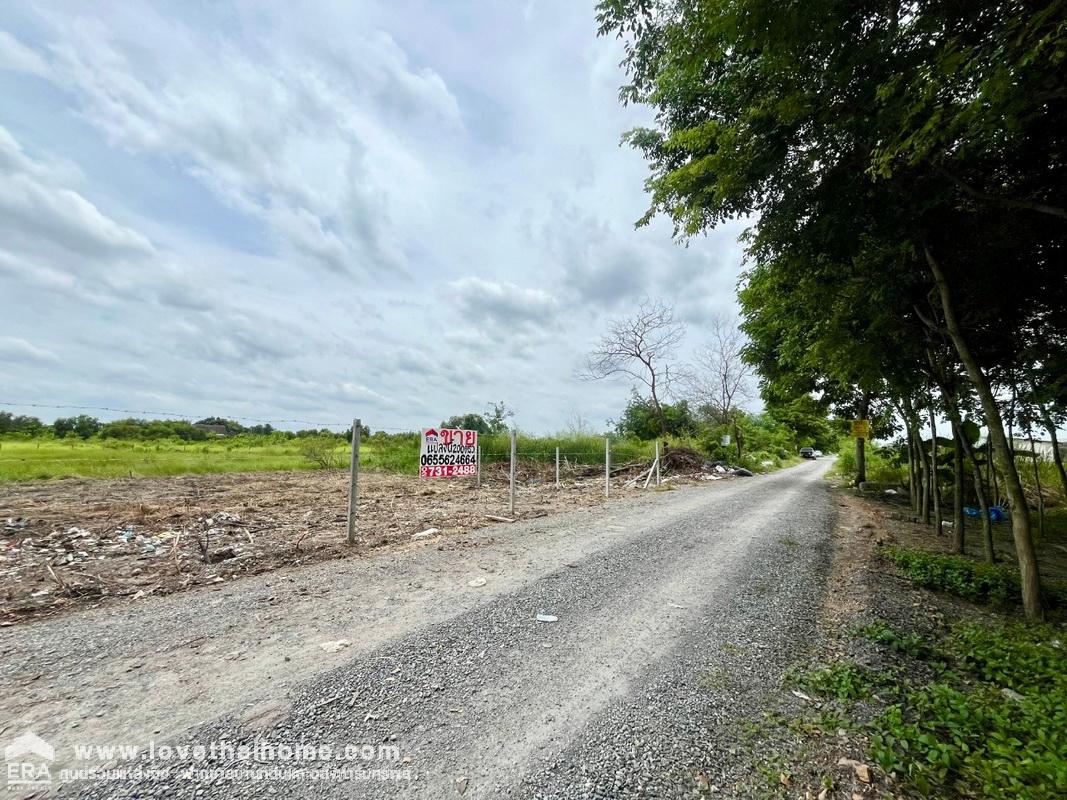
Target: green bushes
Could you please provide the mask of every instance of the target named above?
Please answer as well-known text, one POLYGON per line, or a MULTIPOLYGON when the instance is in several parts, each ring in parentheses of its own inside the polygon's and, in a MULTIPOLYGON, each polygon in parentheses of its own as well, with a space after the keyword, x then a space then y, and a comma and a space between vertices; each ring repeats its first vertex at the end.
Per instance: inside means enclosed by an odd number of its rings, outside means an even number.
MULTIPOLYGON (((865 451, 865 459, 867 480, 889 485, 900 485, 906 482, 906 468, 899 460, 893 451, 875 446, 868 442, 865 451)), ((837 461, 834 467, 834 474, 851 477, 856 475, 856 465, 854 440, 850 438, 842 438, 837 461)))
MULTIPOLYGON (((919 586, 956 595, 977 603, 1004 606, 1018 602, 1021 595, 1019 572, 1011 565, 982 563, 963 556, 939 554, 908 548, 888 548, 885 554, 912 582, 919 586)), ((1043 603, 1050 608, 1067 606, 1067 586, 1047 580, 1042 588, 1043 603)))
POLYGON ((937 681, 906 689, 900 702, 889 707, 872 725, 871 753, 885 772, 895 772, 902 783, 929 797, 959 796, 994 799, 1045 800, 1067 796, 1067 656, 1061 632, 1049 626, 998 625, 957 625, 939 653, 951 666, 937 681))

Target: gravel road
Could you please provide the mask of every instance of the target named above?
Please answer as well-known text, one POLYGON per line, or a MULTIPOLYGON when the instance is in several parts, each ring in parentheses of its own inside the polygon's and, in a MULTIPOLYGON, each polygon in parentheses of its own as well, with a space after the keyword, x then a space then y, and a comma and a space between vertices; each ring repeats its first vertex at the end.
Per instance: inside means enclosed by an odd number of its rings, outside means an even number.
MULTIPOLYGON (((30 721, 57 738, 57 766, 65 743, 92 742, 215 746, 214 758, 158 757, 142 766, 171 769, 170 778, 65 784, 60 794, 84 797, 575 797, 690 797, 713 791, 727 797, 753 763, 737 733, 739 721, 758 713, 768 695, 781 695, 780 676, 813 639, 828 566, 833 503, 822 480, 827 462, 814 462, 767 476, 657 493, 595 509, 490 529, 457 545, 440 544, 377 560, 331 564, 242 582, 240 586, 144 603, 124 612, 87 612, 25 626, 1 647, 25 655, 5 677, 22 686, 34 672, 50 677, 5 731, 21 730, 30 721), (274 761, 261 748, 250 755, 239 750, 258 743, 333 747, 312 761, 274 761), (307 769, 295 780, 252 779, 238 770, 294 769, 307 769), (351 644, 331 654, 318 645, 341 637, 351 644), (216 771, 181 777, 187 769, 216 771)), ((109 767, 135 764, 112 759, 109 767)))

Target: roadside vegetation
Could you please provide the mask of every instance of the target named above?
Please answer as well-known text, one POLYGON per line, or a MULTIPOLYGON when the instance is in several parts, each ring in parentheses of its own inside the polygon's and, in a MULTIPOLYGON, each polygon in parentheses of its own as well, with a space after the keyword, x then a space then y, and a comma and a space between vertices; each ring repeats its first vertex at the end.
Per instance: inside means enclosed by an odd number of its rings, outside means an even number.
MULTIPOLYGON (((753 722, 754 751, 760 752, 757 789, 766 797, 794 798, 805 785, 813 797, 870 797, 1053 800, 1067 795, 1067 565, 1057 558, 1043 560, 1042 604, 1050 621, 1038 623, 1024 619, 1018 567, 1004 560, 995 564, 949 552, 946 538, 927 540, 923 523, 898 512, 907 500, 838 486, 841 516, 832 577, 836 591, 824 609, 825 633, 783 676, 781 706, 753 722)), ((1056 545, 1043 541, 1038 554, 1057 552, 1056 545)))
MULTIPOLYGON (((245 435, 207 441, 189 441, 173 438, 150 440, 117 440, 97 437, 57 439, 48 436, 0 438, 0 482, 75 477, 97 478, 310 469, 347 468, 351 447, 346 437, 328 433, 298 438, 275 433, 267 435, 245 435)), ((520 434, 516 440, 520 460, 548 464, 553 463, 557 446, 563 462, 573 465, 603 464, 605 437, 592 435, 568 435, 537 437, 520 434)), ((366 470, 416 474, 419 455, 418 433, 375 433, 360 441, 361 465, 366 470)), ((769 436, 763 448, 746 455, 738 464, 760 473, 798 462, 790 447, 774 446, 775 437, 769 436)), ((612 438, 612 461, 617 464, 653 460, 656 442, 616 434, 612 438)), ((508 462, 510 450, 509 434, 480 436, 484 466, 508 462)), ((721 454, 720 448, 711 446, 707 438, 668 436, 667 447, 692 449, 713 460, 721 454)))
MULTIPOLYGON (((197 421, 125 419, 104 422, 87 415, 58 419, 49 425, 37 418, 0 412, 0 481, 31 480, 67 477, 126 477, 305 469, 337 469, 346 467, 350 457, 350 434, 327 429, 277 430, 268 424, 247 427, 234 420, 215 416, 197 421)), ((828 419, 825 407, 809 398, 755 412, 738 407, 744 374, 729 399, 717 402, 709 395, 689 394, 672 403, 633 393, 617 420, 609 420, 607 430, 598 431, 576 414, 557 435, 535 436, 520 431, 516 437, 519 461, 552 464, 558 447, 564 466, 603 464, 605 436, 610 439, 613 465, 653 461, 657 440, 663 452, 680 449, 696 460, 721 461, 760 473, 797 463, 801 446, 818 446, 829 452, 835 447, 844 423, 828 419)), ((373 431, 366 424, 361 431, 360 454, 362 469, 417 474, 420 438, 419 432, 373 431)), ((502 403, 490 403, 485 412, 470 412, 440 421, 441 426, 478 430, 485 468, 510 460, 510 429, 515 414, 502 403)), ((731 370, 736 368, 739 350, 728 353, 731 370)), ((714 364, 710 351, 703 352, 704 364, 714 364)))
MULTIPOLYGON (((845 659, 811 671, 787 675, 787 684, 809 694, 815 702, 830 703, 833 709, 823 708, 818 719, 849 728, 868 741, 868 756, 880 773, 869 767, 867 784, 891 775, 896 794, 929 798, 964 797, 994 800, 1009 797, 1025 800, 1053 800, 1067 793, 1067 653, 1060 628, 1009 622, 972 622, 955 624, 933 639, 899 631, 882 619, 855 630, 852 635, 874 644, 882 667, 875 670, 845 659)), ((814 721, 792 727, 811 731, 814 721)))
MULTIPOLYGON (((1005 608, 1018 604, 1020 597, 1020 574, 1014 566, 1002 563, 994 564, 984 563, 964 556, 933 553, 918 549, 892 547, 887 549, 885 555, 900 570, 901 574, 918 586, 949 593, 973 602, 1005 608)), ((1055 610, 1067 607, 1067 585, 1060 580, 1048 578, 1042 588, 1042 599, 1047 609, 1055 610)))
MULTIPOLYGON (((951 464, 952 480, 986 482, 982 510, 1001 501, 1008 507, 1025 614, 1036 621, 1044 615, 1031 514, 1042 495, 1028 496, 1025 473, 1034 466, 1018 456, 1043 437, 1056 460, 1055 481, 1067 492, 1056 431, 1067 419, 1067 283, 1062 276, 1067 243, 1067 90, 1067 4, 975 0, 969 3, 813 3, 790 6, 768 0, 693 3, 668 0, 601 0, 598 17, 601 35, 620 37, 625 45, 623 101, 651 106, 654 122, 624 136, 648 161, 650 206, 641 224, 660 214, 670 219, 679 237, 694 237, 731 220, 755 219, 746 235, 748 268, 739 285, 747 361, 758 371, 764 401, 780 402, 814 393, 839 416, 869 421, 875 439, 902 435, 912 486, 922 483, 939 531, 943 514, 962 530, 960 507, 941 504, 942 468, 951 464)), ((856 439, 857 482, 866 482, 864 438, 856 439)))

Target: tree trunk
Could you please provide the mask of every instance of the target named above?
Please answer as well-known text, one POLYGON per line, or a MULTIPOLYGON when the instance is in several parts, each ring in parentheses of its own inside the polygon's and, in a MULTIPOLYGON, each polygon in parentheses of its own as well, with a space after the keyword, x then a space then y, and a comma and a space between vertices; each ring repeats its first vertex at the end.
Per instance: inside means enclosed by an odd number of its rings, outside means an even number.
POLYGON ((1062 454, 1060 451, 1055 425, 1050 414, 1045 406, 1039 405, 1040 412, 1045 426, 1049 434, 1053 452, 1053 460, 1058 471, 1064 495, 1064 501, 1067 502, 1067 470, 1065 470, 1062 454))
POLYGON ((971 464, 973 477, 975 482, 975 491, 982 517, 983 544, 986 560, 991 564, 996 562, 996 557, 992 534, 992 524, 989 514, 990 503, 986 493, 986 486, 983 480, 976 454, 970 442, 964 436, 962 440, 965 452, 971 464))
POLYGON ((941 505, 941 494, 937 471, 938 467, 938 447, 936 423, 936 416, 931 398, 929 409, 929 414, 931 430, 931 454, 930 458, 931 468, 931 493, 933 508, 934 525, 937 536, 941 536, 943 532, 943 519, 941 505))
POLYGON ((917 460, 915 454, 915 440, 911 424, 906 420, 908 467, 908 486, 910 506, 913 514, 918 514, 918 500, 919 496, 918 487, 918 469, 917 460))
POLYGON ((920 514, 921 494, 920 468, 921 446, 912 405, 909 399, 905 398, 901 401, 902 409, 902 416, 904 420, 907 433, 907 437, 909 464, 909 496, 912 512, 916 517, 920 514))
POLYGON ((921 438, 921 428, 920 435, 919 447, 922 459, 922 491, 920 505, 920 516, 923 524, 929 525, 931 521, 930 512, 931 514, 931 487, 930 464, 929 456, 924 447, 921 438))
POLYGON ((926 258, 937 286, 948 333, 975 388, 982 406, 994 452, 1005 482, 1012 508, 1012 532, 1020 570, 1021 592, 1025 614, 1030 619, 1040 619, 1044 616, 1041 603, 1039 570, 1031 534, 1027 505, 1021 481, 1006 438, 1003 421, 988 379, 967 343, 957 319, 950 286, 942 268, 928 248, 924 248, 926 258))
POLYGON ((1043 490, 1040 476, 1037 450, 1031 427, 1027 425, 1027 434, 1030 445, 1033 462, 1033 470, 1037 494, 1038 512, 1038 536, 1043 539, 1044 533, 1044 507, 1043 490))
POLYGON ((991 501, 991 505, 998 505, 1000 498, 997 476, 993 455, 992 438, 987 438, 986 452, 988 480, 992 492, 991 501))
MULTIPOLYGON (((865 441, 864 437, 856 437, 855 442, 855 450, 857 477, 856 478, 857 486, 867 480, 866 470, 865 447, 865 441)), ((860 408, 861 419, 866 419, 869 412, 869 396, 865 394, 863 397, 860 408)))
POLYGON ((666 441, 668 434, 667 424, 665 415, 657 395, 655 374, 653 373, 650 385, 650 391, 655 413, 660 424, 661 434, 662 438, 666 441))
POLYGON ((963 492, 964 488, 963 469, 963 448, 960 440, 963 434, 958 425, 954 422, 952 426, 954 443, 953 458, 954 483, 953 488, 953 518, 955 551, 962 555, 965 551, 965 520, 963 510, 963 492))
POLYGON ((921 436, 918 432, 913 422, 912 424, 912 441, 914 464, 914 512, 917 518, 921 515, 922 507, 923 484, 922 475, 923 461, 921 447, 921 436))

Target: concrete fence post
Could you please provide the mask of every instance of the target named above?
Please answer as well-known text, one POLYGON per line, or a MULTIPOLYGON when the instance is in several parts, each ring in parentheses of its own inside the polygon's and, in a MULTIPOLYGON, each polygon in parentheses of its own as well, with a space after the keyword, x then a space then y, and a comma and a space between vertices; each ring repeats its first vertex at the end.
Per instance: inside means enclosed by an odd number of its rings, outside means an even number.
POLYGON ((476 476, 476 487, 480 489, 481 487, 482 452, 481 446, 478 446, 477 451, 476 476))
POLYGON ((610 438, 605 436, 605 498, 610 497, 610 438))
POLYGON ((510 447, 510 498, 509 509, 512 516, 515 514, 516 489, 516 432, 514 428, 511 430, 510 447))
POLYGON ((656 442, 655 461, 655 469, 656 485, 659 486, 660 484, 660 443, 658 438, 656 442))
POLYGON ((351 437, 350 477, 350 488, 347 521, 347 541, 351 544, 355 543, 356 519, 358 515, 358 488, 361 427, 361 420, 357 417, 353 422, 351 437))
POLYGON ((560 487, 560 450, 558 446, 555 449, 555 485, 557 489, 560 487))

